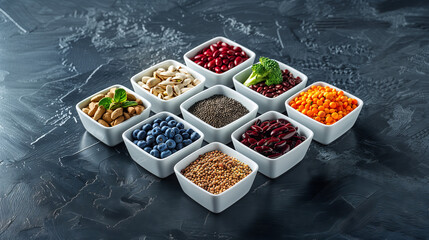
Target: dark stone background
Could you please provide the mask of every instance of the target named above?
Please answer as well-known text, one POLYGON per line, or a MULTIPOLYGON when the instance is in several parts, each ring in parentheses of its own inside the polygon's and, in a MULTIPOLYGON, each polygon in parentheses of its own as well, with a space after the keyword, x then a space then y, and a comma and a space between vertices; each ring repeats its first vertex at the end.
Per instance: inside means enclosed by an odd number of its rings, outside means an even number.
POLYGON ((429 2, 416 0, 400 1, 317 1, 200 1, 74 0, 0 0, 0 239, 283 239, 429 239, 429 169, 428 158, 429 136, 428 108, 429 90, 429 2), (107 147, 85 131, 73 107, 77 102, 95 92, 117 82, 131 88, 129 80, 135 73, 165 59, 174 59, 183 62, 182 54, 200 43, 218 35, 223 35, 246 46, 261 55, 277 59, 307 74, 310 82, 325 81, 351 92, 362 99, 365 105, 354 127, 332 144, 325 146, 313 142, 303 161, 281 177, 271 180, 258 173, 251 190, 246 196, 221 214, 211 214, 183 193, 174 175, 159 180, 131 160, 123 143, 113 148, 107 147))

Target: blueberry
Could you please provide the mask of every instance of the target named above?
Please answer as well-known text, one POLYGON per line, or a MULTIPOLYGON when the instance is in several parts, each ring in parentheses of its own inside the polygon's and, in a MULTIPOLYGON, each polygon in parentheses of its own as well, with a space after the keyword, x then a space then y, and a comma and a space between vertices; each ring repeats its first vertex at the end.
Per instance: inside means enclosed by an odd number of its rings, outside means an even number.
POLYGON ((151 147, 144 147, 146 148, 142 149, 148 153, 150 153, 152 149, 151 147))
POLYGON ((166 148, 168 147, 166 143, 160 143, 157 148, 158 150, 162 152, 168 149, 166 148))
POLYGON ((161 127, 166 126, 168 126, 168 123, 166 121, 162 121, 160 124, 161 127))
POLYGON ((164 120, 168 122, 175 119, 173 118, 175 117, 169 116, 164 120))
POLYGON ((184 124, 179 122, 176 124, 176 127, 180 129, 184 129, 184 124))
POLYGON ((156 146, 153 146, 153 150, 158 150, 159 152, 158 145, 154 145, 156 146))
POLYGON ((158 123, 154 123, 152 126, 153 128, 160 127, 160 124, 158 123))
POLYGON ((158 144, 163 143, 165 142, 167 138, 166 137, 166 136, 161 134, 156 137, 156 141, 158 144))
POLYGON ((158 150, 153 149, 153 150, 150 151, 150 154, 155 157, 159 158, 160 154, 158 150))
POLYGON ((152 122, 154 123, 158 123, 158 124, 162 122, 162 119, 158 118, 157 118, 152 122))
POLYGON ((133 131, 132 134, 133 138, 136 139, 137 139, 137 134, 138 134, 140 130, 138 129, 137 129, 133 131))
POLYGON ((165 132, 165 136, 168 138, 172 138, 170 137, 172 133, 173 132, 171 128, 170 128, 165 132))
POLYGON ((161 134, 162 132, 160 128, 158 127, 156 127, 152 129, 152 135, 157 136, 161 134))
POLYGON ((148 136, 152 135, 152 130, 149 130, 146 134, 146 136, 148 136))
POLYGON ((169 127, 173 127, 176 126, 177 122, 176 120, 170 120, 169 122, 168 120, 168 125, 169 127))
POLYGON ((176 153, 178 151, 175 149, 173 149, 171 150, 172 154, 176 153))
POLYGON ((143 149, 143 148, 147 146, 147 142, 145 141, 138 141, 137 146, 143 149))
POLYGON ((190 135, 186 132, 185 131, 182 135, 183 139, 189 139, 190 135))
POLYGON ((133 143, 137 145, 138 141, 139 140, 134 140, 133 143))
POLYGON ((177 143, 181 143, 183 141, 183 137, 179 134, 176 134, 174 137, 174 141, 177 143))
POLYGON ((175 127, 173 127, 172 130, 174 131, 174 135, 178 134, 180 132, 179 128, 175 127))
POLYGON ((175 149, 178 150, 182 149, 184 146, 182 142, 179 143, 178 142, 175 149))
POLYGON ((151 135, 150 135, 146 137, 146 142, 150 145, 154 143, 155 141, 155 137, 151 135))
POLYGON ((192 145, 192 140, 191 139, 187 139, 183 141, 183 145, 186 146, 190 145, 191 143, 192 145))
POLYGON ((187 130, 183 129, 180 129, 179 132, 181 134, 185 132, 187 130))
POLYGON ((194 131, 194 130, 190 128, 191 129, 187 129, 186 131, 190 136, 194 131))
POLYGON ((144 126, 143 124, 142 130, 143 130, 147 132, 152 129, 152 125, 150 124, 145 124, 144 126))
POLYGON ((167 150, 162 152, 161 153, 161 158, 165 158, 171 155, 173 153, 169 150, 167 150))
POLYGON ((173 139, 169 139, 165 142, 167 146, 169 149, 174 149, 176 147, 176 143, 173 139))
POLYGON ((195 141, 200 138, 200 136, 197 132, 193 132, 190 137, 191 140, 194 141, 195 141))
POLYGON ((141 130, 137 135, 138 140, 144 140, 146 137, 146 132, 143 130, 141 130))
POLYGON ((167 126, 162 126, 161 129, 161 130, 164 134, 168 128, 169 130, 169 127, 167 126))

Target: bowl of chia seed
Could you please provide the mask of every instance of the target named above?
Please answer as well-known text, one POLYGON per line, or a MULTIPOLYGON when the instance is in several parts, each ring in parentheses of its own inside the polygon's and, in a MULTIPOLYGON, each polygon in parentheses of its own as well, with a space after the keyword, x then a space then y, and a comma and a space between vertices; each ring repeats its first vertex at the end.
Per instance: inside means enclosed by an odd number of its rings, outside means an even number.
POLYGON ((258 110, 258 105, 248 98, 237 92, 227 87, 221 85, 217 85, 201 92, 195 95, 184 102, 180 106, 181 111, 184 119, 202 131, 205 137, 204 140, 208 142, 221 142, 225 144, 231 142, 231 133, 244 124, 254 118, 255 118, 258 110))

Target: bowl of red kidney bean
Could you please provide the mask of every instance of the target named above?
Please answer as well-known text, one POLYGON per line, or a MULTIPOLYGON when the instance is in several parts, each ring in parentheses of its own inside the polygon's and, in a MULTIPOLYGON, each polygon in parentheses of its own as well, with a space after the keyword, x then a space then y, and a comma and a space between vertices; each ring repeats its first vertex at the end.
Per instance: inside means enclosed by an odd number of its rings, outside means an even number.
POLYGON ((303 159, 308 149, 314 134, 310 129, 288 117, 276 111, 269 111, 252 120, 233 132, 231 136, 233 143, 235 149, 256 162, 259 166, 259 171, 268 177, 275 178, 289 170, 303 159))
POLYGON ((252 65, 255 59, 255 53, 243 46, 224 37, 216 37, 198 46, 187 52, 184 56, 185 63, 190 68, 205 76, 206 78, 205 86, 209 87, 220 84, 232 87, 232 78, 235 74, 252 65))
POLYGON ((280 68, 282 71, 283 82, 280 84, 268 86, 263 82, 247 87, 242 83, 245 82, 252 72, 251 66, 236 74, 233 78, 233 83, 236 91, 251 99, 259 105, 258 113, 263 113, 272 110, 280 112, 285 112, 285 107, 284 103, 289 97, 305 88, 308 78, 305 74, 283 63, 276 60, 279 64, 280 68))

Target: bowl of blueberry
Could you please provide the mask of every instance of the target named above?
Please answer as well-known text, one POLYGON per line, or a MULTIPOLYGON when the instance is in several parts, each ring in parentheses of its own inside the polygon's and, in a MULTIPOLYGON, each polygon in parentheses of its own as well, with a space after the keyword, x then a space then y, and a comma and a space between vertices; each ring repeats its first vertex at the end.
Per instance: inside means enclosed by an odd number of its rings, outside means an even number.
POLYGON ((168 112, 161 112, 135 125, 124 132, 122 136, 131 157, 134 161, 147 170, 158 177, 164 178, 173 173, 175 164, 189 154, 194 151, 200 148, 204 138, 204 134, 194 126, 182 119, 168 112))

